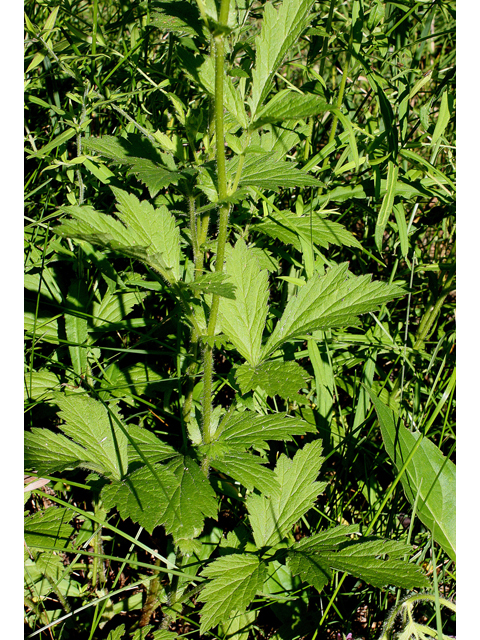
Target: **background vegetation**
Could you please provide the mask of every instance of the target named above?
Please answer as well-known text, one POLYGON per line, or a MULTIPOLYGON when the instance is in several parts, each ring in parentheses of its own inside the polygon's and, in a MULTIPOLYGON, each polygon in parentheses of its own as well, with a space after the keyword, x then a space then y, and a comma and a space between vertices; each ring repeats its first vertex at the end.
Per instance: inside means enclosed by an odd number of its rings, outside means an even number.
MULTIPOLYGON (((322 182, 321 186, 291 184, 246 186, 232 207, 230 243, 242 238, 262 251, 262 266, 270 272, 270 305, 278 313, 316 267, 347 262, 353 274, 373 274, 373 279, 404 286, 407 293, 363 318, 359 326, 316 331, 315 340, 285 345, 285 361, 299 363, 308 374, 297 399, 239 387, 237 352, 225 342, 216 344, 214 387, 217 405, 227 407, 235 399, 250 411, 290 411, 314 428, 315 433, 270 445, 270 461, 286 451, 290 457, 317 437, 324 443, 322 478, 329 482, 313 507, 292 530, 296 540, 334 524, 374 526, 373 534, 414 544, 413 560, 431 580, 433 602, 422 601, 412 610, 415 621, 454 636, 455 612, 439 605, 439 597, 455 600, 455 564, 445 545, 433 542, 431 528, 418 518, 393 464, 368 388, 409 428, 424 435, 450 460, 455 462, 455 39, 455 2, 346 2, 315 2, 306 28, 288 52, 274 78, 270 98, 289 88, 314 95, 340 110, 297 119, 285 157, 322 182), (355 236, 356 242, 319 242, 311 211, 321 210, 355 236), (308 221, 302 230, 269 224, 273 213, 286 210, 308 221)), ((182 229, 178 244, 188 252, 188 193, 172 186, 146 187, 138 167, 101 154, 87 142, 93 137, 135 134, 170 153, 178 167, 215 166, 212 93, 196 75, 195 60, 213 50, 202 23, 187 19, 195 2, 48 1, 25 3, 25 329, 26 429, 49 428, 59 434, 59 391, 67 398, 83 392, 101 402, 117 401, 124 424, 141 426, 176 447, 185 437, 184 414, 186 362, 190 332, 178 303, 136 258, 101 250, 93 243, 61 237, 52 230, 66 217, 65 205, 88 205, 110 214, 114 207, 111 186, 175 211, 182 229)), ((37 637, 121 638, 123 630, 134 638, 194 637, 199 634, 201 601, 195 593, 169 610, 169 586, 175 583, 174 571, 152 581, 159 554, 175 563, 175 547, 161 526, 149 531, 107 509, 99 496, 102 474, 93 466, 45 473, 26 456, 28 482, 46 479, 26 492, 25 626, 27 635, 58 621, 37 637), (76 509, 70 522, 61 522, 59 538, 74 539, 76 553, 49 549, 39 524, 55 503, 76 509)), ((242 621, 244 632, 224 625, 201 634, 204 638, 337 638, 338 633, 360 638, 378 638, 388 613, 407 593, 399 587, 379 588, 337 570, 321 592, 286 574, 253 601, 257 615, 242 621)), ((266 2, 237 2, 241 27, 230 35, 225 59, 232 83, 248 93, 266 2)), ((207 518, 201 540, 210 552, 199 558, 201 568, 222 538, 244 521, 244 496, 227 474, 211 474, 219 501, 218 518, 207 518)), ((216 207, 209 208, 213 184, 206 170, 196 209, 210 224, 211 241, 204 246, 206 266, 211 262, 216 242, 216 207)), ((233 157, 240 138, 226 114, 227 154, 233 157)), ((192 389, 190 406, 200 412, 203 388, 199 377, 192 389)))

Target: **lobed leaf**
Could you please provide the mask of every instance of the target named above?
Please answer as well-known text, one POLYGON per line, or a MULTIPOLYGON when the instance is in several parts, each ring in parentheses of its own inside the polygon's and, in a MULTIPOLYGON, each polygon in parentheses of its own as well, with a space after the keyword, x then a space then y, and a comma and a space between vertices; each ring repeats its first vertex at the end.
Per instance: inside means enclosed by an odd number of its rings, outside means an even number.
POLYGON ((265 566, 255 555, 241 554, 233 554, 218 559, 208 565, 201 574, 211 580, 202 591, 199 597, 200 601, 205 602, 201 614, 200 634, 204 633, 220 622, 228 622, 233 612, 244 613, 257 592, 261 587, 265 578, 265 566))
POLYGON ((276 478, 279 484, 279 491, 268 498, 264 495, 251 494, 247 499, 246 503, 255 542, 258 547, 272 546, 282 541, 292 527, 313 505, 317 497, 325 487, 327 483, 320 483, 316 481, 321 466, 324 460, 321 456, 322 450, 322 444, 320 439, 306 445, 298 451, 291 461, 284 453, 279 457, 275 470, 276 478))
POLYGON ((278 484, 274 475, 273 471, 264 466, 264 463, 268 461, 261 458, 246 451, 241 447, 232 447, 219 458, 214 458, 210 460, 211 466, 217 470, 228 475, 235 480, 239 482, 249 490, 252 491, 256 488, 261 492, 267 495, 270 495, 278 490, 278 484))
POLYGON ((401 295, 403 291, 400 287, 379 282, 370 282, 370 276, 351 276, 348 272, 348 265, 344 263, 331 268, 325 276, 317 272, 299 291, 297 295, 289 300, 281 317, 263 349, 262 358, 265 359, 274 352, 281 344, 305 333, 320 329, 353 325, 358 323, 358 315, 378 309, 381 304, 401 295))
POLYGON ((229 414, 220 425, 217 431, 217 437, 220 442, 228 443, 228 445, 241 445, 246 448, 253 446, 265 447, 268 440, 291 440, 294 435, 303 435, 308 432, 315 431, 315 427, 297 417, 289 417, 286 413, 272 414, 264 416, 252 411, 245 411, 240 413, 229 414))
POLYGON ((259 361, 261 350, 261 341, 268 311, 268 271, 260 269, 257 259, 251 253, 243 240, 238 240, 234 248, 228 249, 225 269, 235 289, 235 300, 221 298, 219 309, 222 330, 243 357, 254 366, 259 361))

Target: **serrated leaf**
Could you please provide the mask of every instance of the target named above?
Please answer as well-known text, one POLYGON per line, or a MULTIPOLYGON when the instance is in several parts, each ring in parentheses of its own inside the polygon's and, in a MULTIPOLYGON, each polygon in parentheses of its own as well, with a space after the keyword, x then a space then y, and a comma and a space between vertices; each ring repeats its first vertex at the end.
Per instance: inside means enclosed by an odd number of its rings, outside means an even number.
POLYGON ((319 590, 331 579, 333 569, 344 571, 377 587, 392 585, 407 588, 428 586, 428 581, 418 566, 404 562, 401 558, 411 550, 411 546, 396 541, 373 538, 367 538, 356 541, 345 541, 345 536, 358 532, 358 526, 336 527, 332 530, 326 531, 296 543, 290 549, 287 562, 292 572, 319 590))
POLYGON ((225 270, 235 288, 235 300, 221 299, 219 308, 222 331, 229 339, 244 358, 253 365, 257 364, 261 351, 261 344, 262 336, 268 311, 268 272, 261 270, 256 259, 249 251, 243 240, 238 240, 234 248, 227 251, 225 270))
POLYGON ((180 233, 173 216, 164 205, 155 208, 147 201, 140 201, 135 196, 115 187, 111 188, 116 197, 118 215, 128 228, 133 228, 140 238, 140 244, 146 246, 149 255, 160 254, 164 263, 178 281, 180 275, 180 233))
POLYGON ((323 97, 313 94, 302 94, 286 89, 277 93, 257 114, 255 121, 251 124, 250 129, 255 129, 270 123, 280 122, 286 120, 297 120, 320 114, 331 109, 331 105, 328 104, 323 97))
POLYGON ((409 502, 413 504, 418 494, 416 515, 431 532, 434 538, 455 562, 456 556, 456 466, 445 457, 435 444, 418 432, 411 432, 397 421, 394 412, 380 401, 373 392, 368 391, 378 415, 385 449, 399 472, 420 438, 420 443, 401 478, 402 485, 409 502))
POLYGON ((131 163, 126 175, 135 175, 148 189, 151 197, 153 198, 158 194, 160 190, 172 184, 177 186, 179 181, 184 177, 184 173, 171 170, 149 159, 140 158, 131 163))
POLYGON ((212 579, 201 592, 199 600, 205 603, 202 609, 201 618, 200 634, 204 633, 219 623, 228 621, 233 612, 243 613, 251 602, 263 583, 265 575, 265 567, 255 555, 239 554, 233 554, 216 560, 208 565, 200 574, 212 579))
POLYGON ((200 535, 203 528, 205 517, 216 518, 218 509, 214 490, 203 472, 193 458, 187 457, 178 457, 167 464, 167 468, 177 477, 177 484, 174 491, 171 495, 162 520, 167 534, 173 533, 174 540, 183 539, 192 539, 200 535))
POLYGON ((32 547, 36 547, 53 546, 59 549, 63 549, 67 547, 74 529, 69 523, 75 514, 70 510, 51 506, 44 511, 40 511, 26 518, 24 524, 24 536, 27 546, 32 547))
POLYGON ((48 342, 54 344, 58 344, 58 322, 56 317, 46 316, 41 310, 37 315, 33 304, 32 306, 28 301, 25 302, 24 317, 24 329, 29 337, 35 336, 35 340, 48 342))
MULTIPOLYGON (((195 56, 190 52, 185 49, 178 48, 177 54, 186 73, 206 92, 213 96, 215 95, 215 74, 214 61, 212 56, 205 57, 199 56, 195 56)), ((248 125, 248 121, 242 96, 231 80, 229 76, 225 74, 223 91, 224 97, 224 106, 242 128, 246 129, 248 125)))
POLYGON ((35 428, 25 434, 25 462, 28 466, 36 468, 39 473, 47 473, 64 469, 70 466, 81 466, 115 479, 120 479, 125 473, 128 467, 127 452, 127 439, 116 421, 120 419, 113 406, 109 410, 100 402, 82 395, 65 396, 57 393, 54 398, 60 409, 59 416, 65 421, 59 427, 67 437, 45 429, 35 428))
POLYGON ((308 24, 308 16, 314 0, 285 0, 277 11, 269 1, 264 6, 264 13, 261 34, 256 37, 256 60, 253 75, 251 110, 253 120, 259 107, 268 94, 270 90, 275 73, 282 62, 288 50, 295 42, 308 24))
POLYGON ((166 154, 160 152, 158 148, 143 136, 136 133, 128 133, 126 137, 112 136, 90 137, 82 139, 82 146, 99 154, 122 164, 130 164, 141 158, 150 160, 155 163, 164 164, 171 170, 175 170, 175 165, 173 159, 166 154))
POLYGON ((172 447, 161 440, 151 432, 145 428, 135 425, 130 425, 127 430, 128 445, 127 446, 129 466, 135 463, 140 463, 144 464, 145 458, 152 464, 178 456, 178 452, 172 447))
POLYGON ((278 490, 278 485, 272 471, 263 465, 268 461, 243 450, 243 448, 231 446, 224 454, 221 458, 212 458, 210 461, 212 467, 219 471, 228 475, 252 492, 255 487, 264 494, 269 495, 278 490))
POLYGON ((429 582, 418 566, 398 559, 411 550, 408 545, 394 541, 384 540, 372 540, 367 539, 356 542, 352 542, 336 553, 328 552, 318 554, 319 561, 333 569, 347 572, 356 577, 369 583, 376 587, 382 587, 392 585, 402 588, 409 589, 429 586, 429 582))
POLYGON ((302 216, 298 216, 291 212, 283 210, 281 216, 277 216, 275 212, 271 213, 269 217, 258 224, 254 225, 255 229, 273 238, 294 246, 298 251, 302 251, 301 237, 310 242, 323 248, 328 248, 330 244, 341 246, 351 246, 361 248, 361 244, 344 226, 327 218, 326 215, 316 212, 302 216))
POLYGON ((261 364, 256 367, 245 364, 238 367, 235 373, 236 381, 239 384, 243 395, 259 386, 270 396, 279 395, 285 399, 299 399, 298 391, 306 385, 305 381, 308 376, 307 372, 297 363, 293 361, 286 362, 282 361, 269 361, 261 364))
POLYGON ((313 505, 318 495, 325 487, 327 483, 320 483, 316 481, 321 466, 324 460, 321 456, 322 450, 322 444, 320 439, 306 445, 298 451, 291 461, 284 453, 279 457, 275 470, 275 475, 280 487, 279 492, 268 498, 263 495, 250 495, 246 502, 255 542, 258 547, 271 546, 276 544, 284 538, 293 526, 313 505))
POLYGON ((381 304, 404 294, 400 287, 380 282, 371 282, 370 275, 349 277, 347 264, 343 263, 330 268, 326 275, 316 274, 298 291, 297 295, 289 300, 268 341, 263 349, 262 358, 265 359, 275 351, 281 344, 298 336, 314 330, 353 325, 358 323, 358 315, 378 309, 381 304))
POLYGON ((217 431, 219 441, 234 445, 241 445, 246 448, 253 446, 265 447, 268 440, 291 440, 294 435, 303 435, 308 432, 314 432, 316 428, 298 417, 290 417, 283 413, 264 416, 252 411, 231 414, 220 425, 217 431))
POLYGON ((42 369, 38 371, 28 372, 25 373, 24 384, 24 401, 41 400, 45 401, 53 399, 54 391, 60 389, 61 382, 59 377, 53 372, 46 369, 42 369))
POLYGON ((161 464, 155 464, 150 468, 145 466, 130 474, 121 481, 117 481, 105 486, 102 490, 101 497, 107 511, 116 506, 123 520, 128 518, 142 526, 151 534, 156 526, 161 524, 171 496, 178 485, 178 480, 171 471, 161 464))
POLYGON ((107 640, 121 640, 125 632, 125 625, 123 624, 118 627, 117 628, 110 631, 107 637, 107 640))
POLYGON ((235 298, 235 285, 230 282, 225 282, 225 280, 229 279, 229 274, 222 272, 212 272, 199 277, 194 281, 188 284, 189 288, 195 291, 200 291, 205 294, 212 294, 217 295, 234 300, 235 298))
MULTIPOLYGON (((294 163, 280 159, 278 153, 255 153, 251 152, 246 154, 239 185, 242 187, 249 186, 254 186, 267 189, 276 190, 281 187, 284 188, 291 188, 303 186, 321 187, 323 183, 306 172, 297 168, 294 163)), ((236 156, 227 162, 227 168, 229 175, 233 176, 238 165, 239 156, 236 156)))

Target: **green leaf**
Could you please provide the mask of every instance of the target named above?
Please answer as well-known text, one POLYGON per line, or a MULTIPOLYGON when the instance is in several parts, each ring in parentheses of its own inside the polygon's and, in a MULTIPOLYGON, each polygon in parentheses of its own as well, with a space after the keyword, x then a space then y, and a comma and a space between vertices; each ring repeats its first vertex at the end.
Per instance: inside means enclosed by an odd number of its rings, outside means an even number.
POLYGON ((185 457, 178 457, 168 463, 167 468, 175 474, 177 481, 176 489, 171 495, 162 520, 167 534, 173 533, 174 540, 185 539, 192 539, 200 535, 203 528, 205 517, 216 518, 218 509, 214 490, 203 472, 194 460, 187 456, 185 457))
POLYGON ((455 562, 456 554, 456 466, 444 456, 435 444, 418 432, 412 432, 396 421, 395 414, 370 391, 369 392, 377 413, 386 451, 398 470, 402 468, 410 453, 420 440, 421 441, 406 468, 401 480, 406 496, 412 506, 418 494, 417 509, 416 513, 424 525, 431 531, 434 538, 455 562))
POLYGON ((162 524, 163 518, 171 497, 178 485, 178 480, 173 473, 162 464, 155 464, 150 468, 145 466, 128 475, 121 482, 117 481, 105 486, 102 490, 101 497, 107 511, 110 511, 113 507, 117 508, 122 519, 128 518, 142 526, 151 534, 156 526, 162 524))
POLYGON ((234 345, 241 355, 249 362, 254 365, 259 361, 261 350, 261 341, 268 311, 268 271, 260 269, 257 259, 251 253, 243 240, 238 240, 234 248, 228 249, 225 270, 235 288, 235 300, 222 298, 219 307, 222 331, 234 345))
POLYGON ((395 197, 399 166, 390 161, 388 164, 387 183, 386 192, 383 198, 381 207, 377 219, 375 230, 375 241, 377 248, 381 253, 382 250, 383 236, 388 219, 391 213, 395 197))
POLYGON ((221 458, 211 458, 211 466, 217 470, 228 475, 251 491, 255 488, 268 496, 279 489, 273 472, 263 465, 269 461, 247 452, 241 447, 230 446, 229 450, 226 451, 221 458))
POLYGON ((450 97, 446 89, 443 93, 439 112, 436 125, 432 137, 431 144, 434 146, 443 134, 447 126, 451 116, 451 112, 453 104, 453 97, 450 97))
POLYGON ((243 395, 259 386, 270 396, 279 395, 285 399, 291 399, 300 400, 298 392, 301 388, 305 387, 308 376, 307 372, 297 363, 293 361, 286 362, 282 361, 269 361, 261 364, 255 367, 245 364, 238 367, 235 373, 236 380, 240 387, 243 395))
POLYGON ((314 94, 301 94, 288 89, 280 91, 258 112, 255 120, 250 127, 250 129, 256 129, 266 124, 288 120, 297 120, 302 119, 322 113, 331 109, 331 106, 326 103, 324 98, 314 94))
POLYGON ((54 390, 59 391, 61 382, 60 378, 53 372, 46 369, 42 369, 38 371, 28 372, 25 373, 24 386, 24 397, 25 401, 40 400, 46 401, 52 399, 54 395, 54 390))
POLYGON ((125 632, 125 625, 123 624, 121 625, 115 629, 110 631, 107 637, 107 640, 121 640, 125 632))
POLYGON ((298 336, 314 330, 353 325, 358 323, 358 315, 378 309, 380 305, 404 294, 400 287, 379 282, 371 282, 371 276, 351 276, 348 271, 348 265, 346 263, 330 268, 325 276, 316 273, 299 291, 297 295, 289 300, 282 315, 263 350, 262 356, 264 360, 282 344, 298 336))
POLYGON ((174 384, 169 378, 165 378, 159 373, 155 371, 145 363, 138 363, 138 364, 120 369, 117 364, 111 365, 106 371, 101 386, 102 389, 108 390, 111 395, 117 397, 149 395, 151 398, 174 384))
POLYGON ((68 545, 74 528, 69 524, 75 514, 71 510, 51 506, 44 511, 40 511, 29 516, 25 519, 24 528, 24 536, 26 545, 30 547, 36 547, 53 546, 59 549, 65 549, 68 545))
POLYGON ((201 37, 203 33, 203 24, 197 7, 185 1, 179 1, 171 2, 165 1, 155 4, 155 8, 152 12, 150 18, 150 25, 156 27, 164 32, 171 32, 196 36, 201 37))
POLYGON ((265 447, 268 440, 291 440, 294 435, 303 435, 308 432, 314 432, 316 428, 298 417, 290 417, 283 413, 263 416, 253 411, 245 411, 241 413, 228 414, 217 430, 219 441, 228 443, 228 445, 241 445, 246 448, 253 446, 265 447))
POLYGON ((24 329, 29 337, 35 336, 35 341, 43 341, 55 344, 58 344, 58 326, 57 317, 46 316, 42 310, 37 314, 33 305, 27 301, 25 302, 24 317, 24 329))
POLYGON ((263 583, 265 576, 265 567, 255 555, 241 554, 233 554, 216 560, 208 565, 201 574, 211 580, 202 591, 199 597, 200 601, 205 602, 201 614, 200 634, 204 633, 220 622, 228 622, 233 612, 244 613, 263 583))
MULTIPOLYGON (((94 301, 92 311, 94 328, 110 328, 108 325, 113 325, 124 319, 130 312, 136 304, 140 303, 146 294, 142 292, 115 293, 107 291, 101 302, 94 301)), ((113 331, 116 327, 110 327, 113 331)))
POLYGON ((392 206, 398 228, 400 244, 402 255, 405 259, 407 257, 409 248, 408 235, 406 216, 405 209, 402 202, 392 206))
POLYGON ((229 274, 222 272, 211 272, 199 277, 194 281, 188 284, 189 288, 195 291, 200 291, 205 294, 213 294, 234 300, 235 300, 235 285, 230 282, 225 282, 225 280, 229 279, 229 274))
MULTIPOLYGON (((88 322, 86 318, 71 314, 67 311, 65 315, 65 326, 66 336, 69 343, 74 343, 68 345, 70 355, 74 372, 80 376, 85 375, 87 371, 87 350, 86 345, 88 341, 88 322)), ((85 312, 89 301, 89 296, 87 288, 83 280, 75 279, 70 286, 67 298, 67 303, 68 307, 85 312)))
POLYGON ((73 137, 76 133, 75 129, 70 128, 65 131, 59 135, 50 142, 36 152, 29 155, 26 159, 39 158, 43 158, 59 146, 65 143, 73 137))
POLYGON ((306 445, 298 451, 291 461, 284 453, 279 457, 275 470, 275 474, 280 488, 277 494, 273 494, 268 498, 263 495, 251 494, 246 501, 255 542, 258 547, 272 546, 282 541, 295 523, 312 507, 318 495, 326 488, 326 483, 320 483, 316 481, 321 466, 324 460, 321 456, 322 450, 322 444, 320 439, 306 445))
POLYGON ((120 418, 114 407, 107 408, 100 402, 82 395, 74 395, 66 396, 58 393, 53 397, 60 408, 59 416, 65 421, 59 427, 65 435, 56 434, 48 429, 35 428, 25 434, 25 463, 28 467, 36 468, 39 473, 49 473, 77 466, 84 467, 118 480, 125 474, 128 466, 127 453, 127 439, 118 424, 120 418))
MULTIPOLYGON (((303 170, 296 168, 295 164, 284 160, 281 160, 278 153, 255 153, 251 152, 246 154, 239 185, 243 187, 248 186, 254 186, 266 189, 277 190, 281 187, 284 188, 291 188, 303 186, 307 186, 318 187, 324 185, 321 181, 311 176, 303 170)), ((234 176, 238 165, 239 156, 236 156, 227 162, 227 168, 229 175, 234 176)))
POLYGON ((116 197, 118 215, 127 227, 133 229, 139 235, 141 244, 147 247, 148 255, 160 254, 167 268, 174 276, 177 281, 180 276, 180 233, 173 216, 164 205, 155 208, 147 201, 140 202, 135 196, 115 187, 111 188, 116 197))
POLYGON ((327 218, 325 214, 317 212, 301 216, 296 215, 289 211, 283 210, 280 216, 275 212, 270 213, 269 217, 258 224, 254 225, 255 229, 273 238, 294 246, 298 251, 302 251, 301 237, 310 242, 323 248, 328 248, 330 244, 341 246, 350 246, 361 248, 360 242, 342 225, 327 218))
POLYGON ((158 194, 160 190, 171 185, 177 185, 180 179, 184 178, 186 173, 171 170, 166 167, 147 159, 140 158, 133 161, 128 170, 127 175, 135 175, 148 189, 151 197, 153 198, 158 194))
POLYGON ((127 430, 128 445, 127 446, 129 466, 135 463, 139 463, 144 464, 146 459, 152 464, 177 456, 178 452, 172 447, 161 440, 151 432, 145 428, 135 425, 130 425, 127 430))
POLYGON ((255 67, 252 73, 253 80, 251 106, 252 119, 254 119, 258 109, 270 91, 275 73, 282 62, 288 50, 295 42, 308 24, 310 10, 313 4, 313 0, 285 0, 277 11, 269 1, 264 6, 264 13, 261 34, 256 37, 256 58, 255 67))

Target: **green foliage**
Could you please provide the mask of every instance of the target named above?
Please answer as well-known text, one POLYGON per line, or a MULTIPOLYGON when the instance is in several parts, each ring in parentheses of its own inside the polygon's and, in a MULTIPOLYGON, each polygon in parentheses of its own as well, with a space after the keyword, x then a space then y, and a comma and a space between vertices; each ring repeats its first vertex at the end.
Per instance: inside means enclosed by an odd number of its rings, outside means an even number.
POLYGON ((384 638, 393 632, 392 616, 403 615, 401 635, 455 636, 453 611, 439 593, 455 594, 454 467, 455 79, 454 6, 450 3, 329 3, 295 0, 268 2, 193 0, 128 3, 46 2, 25 4, 26 221, 25 236, 25 468, 31 488, 25 493, 25 622, 35 633, 56 636, 167 639, 193 634, 224 639, 322 637, 327 633, 373 636, 372 621, 385 620, 384 638), (436 629, 416 623, 434 604, 436 629), (368 606, 369 622, 358 623, 358 606, 368 606), (389 618, 384 605, 393 598, 398 604, 389 618), (123 611, 123 625, 111 620, 123 611))

